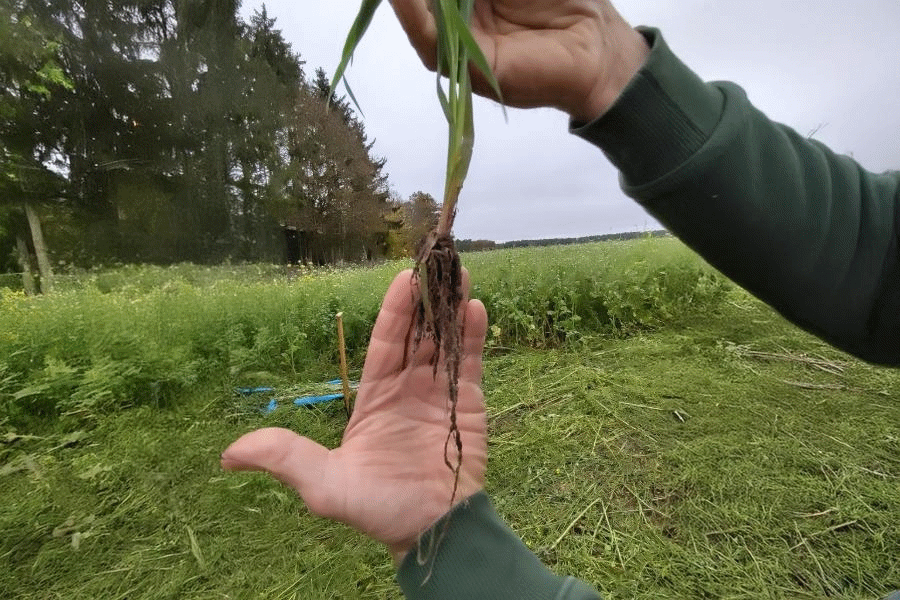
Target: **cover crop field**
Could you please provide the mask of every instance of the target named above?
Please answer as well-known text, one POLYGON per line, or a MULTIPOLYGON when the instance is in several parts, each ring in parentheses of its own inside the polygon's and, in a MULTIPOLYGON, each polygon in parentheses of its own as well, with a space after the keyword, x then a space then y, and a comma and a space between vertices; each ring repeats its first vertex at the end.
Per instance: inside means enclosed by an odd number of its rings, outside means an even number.
MULTIPOLYGON (((856 361, 797 329, 710 269, 674 239, 655 239, 462 255, 473 281, 472 296, 484 300, 490 319, 484 378, 490 437, 487 488, 500 513, 552 569, 592 582, 607 598, 877 598, 900 585, 900 373, 856 361)), ((218 455, 233 439, 258 426, 286 426, 332 447, 339 442, 346 419, 340 402, 299 408, 283 402, 274 412, 263 411, 272 393, 289 397, 338 376, 334 314, 343 310, 352 375, 357 378, 382 293, 403 262, 378 267, 285 273, 283 267, 128 267, 62 277, 55 294, 34 299, 0 288, 0 598, 400 598, 386 551, 347 528, 310 516, 292 492, 263 474, 223 474, 218 455), (278 392, 247 396, 234 393, 243 387, 274 387, 278 392)))

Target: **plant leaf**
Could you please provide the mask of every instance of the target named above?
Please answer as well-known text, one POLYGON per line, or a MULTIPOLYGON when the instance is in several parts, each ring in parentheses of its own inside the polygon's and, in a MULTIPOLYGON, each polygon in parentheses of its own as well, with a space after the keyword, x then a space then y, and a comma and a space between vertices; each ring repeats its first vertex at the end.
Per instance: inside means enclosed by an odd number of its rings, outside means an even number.
POLYGON ((454 88, 455 83, 454 78, 458 71, 458 55, 451 46, 453 37, 455 33, 452 29, 452 25, 446 20, 445 13, 444 0, 434 0, 433 5, 433 11, 438 35, 436 47, 437 57, 436 82, 438 98, 448 123, 453 124, 453 107, 455 103, 456 96, 454 88), (443 90, 442 79, 445 75, 449 81, 449 94, 443 90))
POLYGON ((17 401, 28 397, 42 394, 50 388, 49 384, 45 383, 41 383, 23 388, 13 394, 13 400, 17 401))
POLYGON ((450 48, 450 38, 448 34, 453 33, 448 28, 443 3, 439 0, 434 0, 433 5, 433 11, 437 33, 436 54, 436 69, 438 80, 442 75, 449 76, 450 66, 449 62, 450 48))
MULTIPOLYGON (((472 61, 485 78, 495 93, 502 106, 502 94, 497 81, 492 72, 485 56, 470 31, 468 26, 458 8, 454 3, 450 2, 449 4, 452 8, 448 11, 447 15, 454 27, 456 28, 459 39, 465 48, 469 60, 472 61)), ((505 114, 505 106, 503 109, 505 114)))
POLYGON ((438 73, 436 84, 437 82, 437 93, 439 101, 445 116, 448 122, 452 122, 452 117, 451 115, 448 97, 441 84, 441 77, 438 73))
POLYGON ((471 86, 467 76, 460 86, 460 112, 457 116, 460 120, 454 125, 457 129, 456 137, 457 143, 456 147, 451 149, 451 155, 448 160, 448 170, 445 194, 445 203, 450 198, 456 201, 467 175, 473 154, 474 140, 474 128, 471 86))
POLYGON ((197 539, 191 527, 187 525, 187 530, 189 537, 191 552, 195 558, 201 571, 206 571, 206 563, 197 539))
POLYGON ((349 84, 346 77, 342 78, 342 79, 348 95, 351 100, 356 107, 359 111, 361 116, 365 116, 358 102, 355 97, 349 84))
MULTIPOLYGON (((362 0, 361 6, 356 18, 348 34, 343 50, 341 61, 335 72, 330 86, 329 97, 334 93, 338 81, 344 80, 344 74, 347 66, 351 59, 356 48, 365 32, 371 23, 375 12, 382 0, 362 0)), ((351 93, 351 98, 358 109, 359 107, 351 93)))
POLYGON ((471 16, 474 6, 474 0, 459 0, 459 11, 464 21, 467 22, 470 20, 471 16))

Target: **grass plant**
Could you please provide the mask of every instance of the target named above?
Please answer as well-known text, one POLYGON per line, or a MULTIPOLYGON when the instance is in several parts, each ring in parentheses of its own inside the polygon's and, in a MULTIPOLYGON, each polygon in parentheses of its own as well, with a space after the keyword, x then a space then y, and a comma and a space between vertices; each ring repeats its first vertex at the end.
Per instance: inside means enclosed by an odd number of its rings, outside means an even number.
MULTIPOLYGON (((456 413, 461 352, 462 326, 458 318, 463 297, 461 263, 452 234, 458 200, 470 166, 474 144, 473 93, 469 66, 474 66, 492 87, 498 98, 502 98, 499 87, 483 53, 469 30, 469 22, 473 12, 474 0, 432 0, 430 8, 435 21, 437 87, 438 97, 448 124, 448 152, 441 214, 435 229, 427 233, 419 243, 414 274, 420 286, 419 309, 416 314, 414 346, 418 346, 425 337, 435 344, 435 376, 439 362, 443 363, 448 377, 449 416, 448 435, 444 445, 444 460, 454 479, 448 507, 455 502, 463 451, 456 413), (445 76, 447 81, 446 92, 441 81, 445 76)), ((331 88, 343 77, 346 67, 381 0, 363 0, 357 17, 350 31, 331 88)))

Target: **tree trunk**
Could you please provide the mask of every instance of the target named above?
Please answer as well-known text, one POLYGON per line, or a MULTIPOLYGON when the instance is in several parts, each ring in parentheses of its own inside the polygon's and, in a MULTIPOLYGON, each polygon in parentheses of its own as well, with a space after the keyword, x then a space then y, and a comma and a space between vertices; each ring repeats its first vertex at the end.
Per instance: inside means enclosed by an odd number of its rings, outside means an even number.
POLYGON ((254 203, 253 186, 251 179, 252 166, 245 160, 241 160, 241 178, 238 187, 241 195, 242 205, 242 221, 241 225, 243 236, 241 243, 242 258, 246 261, 256 261, 260 260, 257 240, 255 234, 254 221, 256 214, 254 203))
POLYGON ((43 236, 40 219, 37 213, 31 203, 25 203, 25 209, 31 232, 33 245, 37 259, 40 276, 40 282, 41 292, 46 294, 52 291, 53 283, 53 275, 52 270, 43 236))
POLYGON ((22 270, 23 286, 26 295, 31 296, 36 295, 36 290, 34 278, 32 272, 30 258, 26 242, 19 234, 16 237, 18 261, 22 270))

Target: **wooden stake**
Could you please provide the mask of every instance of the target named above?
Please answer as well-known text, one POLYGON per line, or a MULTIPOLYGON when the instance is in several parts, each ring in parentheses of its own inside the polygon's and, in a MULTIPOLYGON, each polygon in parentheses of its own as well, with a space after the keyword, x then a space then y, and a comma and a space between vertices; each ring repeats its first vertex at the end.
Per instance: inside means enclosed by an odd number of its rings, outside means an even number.
POLYGON ((336 314, 338 337, 340 364, 340 368, 343 390, 343 397, 346 414, 349 420, 352 413, 352 408, 350 394, 350 388, 348 376, 344 334, 342 317, 343 313, 340 312, 336 314))

